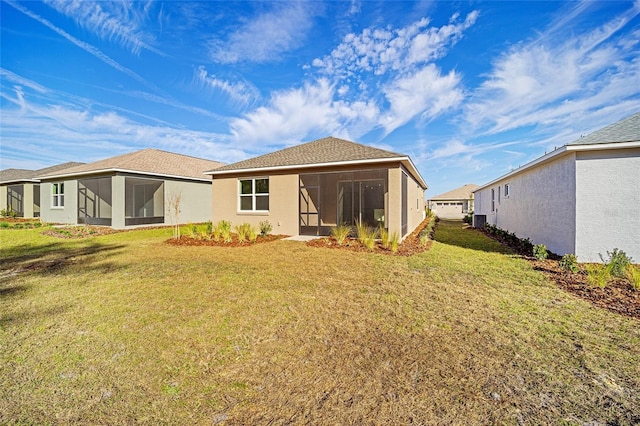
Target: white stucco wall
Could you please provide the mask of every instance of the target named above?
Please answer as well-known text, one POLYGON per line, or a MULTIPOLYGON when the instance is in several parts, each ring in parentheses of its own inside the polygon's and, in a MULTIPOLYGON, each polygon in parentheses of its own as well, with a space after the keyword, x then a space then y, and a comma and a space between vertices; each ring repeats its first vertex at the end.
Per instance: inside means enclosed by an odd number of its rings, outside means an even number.
POLYGON ((577 153, 576 170, 577 191, 576 200, 576 254, 580 262, 600 262, 599 253, 606 257, 607 252, 617 248, 626 252, 636 263, 640 263, 640 148, 577 153))
POLYGON ((575 252, 575 196, 576 192, 575 169, 575 153, 569 153, 559 158, 501 180, 475 193, 475 214, 486 215, 488 223, 514 233, 521 238, 530 238, 534 244, 545 244, 550 251, 560 255, 575 252), (495 211, 491 211, 491 189, 495 189, 495 211), (510 185, 510 194, 506 198, 504 194, 506 184, 510 185))

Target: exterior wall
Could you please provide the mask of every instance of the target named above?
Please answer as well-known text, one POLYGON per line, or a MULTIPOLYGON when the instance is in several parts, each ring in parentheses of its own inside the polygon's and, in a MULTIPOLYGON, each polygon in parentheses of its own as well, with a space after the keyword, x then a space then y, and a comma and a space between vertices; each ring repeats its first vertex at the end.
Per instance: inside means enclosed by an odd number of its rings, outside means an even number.
POLYGON ((223 220, 229 220, 234 226, 245 222, 257 227, 261 221, 269 220, 273 228, 272 233, 288 235, 297 235, 299 230, 298 212, 299 174, 259 174, 228 177, 214 176, 213 183, 213 213, 209 217, 214 223, 223 220), (269 213, 255 212, 240 212, 239 207, 239 178, 263 178, 269 177, 269 213))
POLYGON ((640 262, 640 148, 577 153, 576 168, 576 244, 575 253, 580 262, 600 262, 599 253, 604 256, 615 248, 625 251, 636 264, 640 262))
POLYGON ((77 180, 57 180, 42 182, 40 185, 41 220, 44 222, 70 224, 77 224, 77 212, 78 208, 77 201, 77 190, 78 192, 77 180), (64 182, 64 207, 52 207, 52 183, 57 183, 64 182))
POLYGON ((23 186, 23 218, 34 218, 34 183, 25 183, 23 186))
MULTIPOLYGON (((249 223, 256 226, 262 221, 267 220, 272 224, 274 233, 289 235, 299 235, 299 197, 300 185, 298 173, 285 172, 261 174, 259 171, 255 174, 214 175, 212 190, 213 196, 213 208, 212 221, 229 220, 232 224, 249 223), (238 179, 263 178, 269 177, 269 213, 249 212, 240 212, 238 205, 238 179)), ((376 169, 389 167, 387 187, 388 195, 386 202, 387 214, 386 222, 390 233, 396 232, 401 236, 401 168, 396 165, 375 165, 376 169)), ((408 174, 407 215, 408 234, 424 220, 424 192, 418 183, 408 174)), ((360 167, 354 166, 335 168, 329 168, 304 169, 304 174, 335 172, 350 172, 372 170, 372 165, 364 165, 360 167)), ((332 211, 336 211, 336 202, 323 207, 332 211)), ((334 219, 328 216, 324 221, 334 219)), ((331 226, 335 223, 322 223, 331 226)), ((329 188, 336 187, 330 184, 329 188)))
POLYGON ((164 206, 165 224, 173 224, 170 201, 173 194, 180 194, 181 198, 179 220, 180 223, 196 223, 210 221, 212 218, 212 191, 210 182, 190 182, 175 180, 164 180, 164 194, 154 194, 154 203, 157 208, 164 201, 164 206))
POLYGON ((486 215, 487 223, 516 234, 519 238, 530 238, 534 244, 545 244, 549 250, 557 254, 575 253, 576 181, 576 169, 575 152, 498 181, 492 185, 475 192, 475 215, 486 215), (491 189, 495 189, 495 210, 491 209, 491 189), (506 183, 510 188, 509 196, 505 197, 504 192, 506 183))

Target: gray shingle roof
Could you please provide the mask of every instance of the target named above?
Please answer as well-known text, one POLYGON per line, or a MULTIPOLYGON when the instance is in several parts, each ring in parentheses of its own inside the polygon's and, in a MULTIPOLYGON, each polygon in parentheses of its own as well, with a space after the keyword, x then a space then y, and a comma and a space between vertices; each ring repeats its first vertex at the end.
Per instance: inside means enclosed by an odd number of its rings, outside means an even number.
POLYGON ((179 177, 190 179, 207 180, 203 172, 220 167, 224 163, 149 148, 109 158, 67 169, 60 173, 49 173, 41 175, 43 179, 63 176, 86 175, 94 172, 111 171, 129 171, 144 174, 179 177))
POLYGON ((84 164, 79 162, 68 162, 36 170, 18 169, 6 169, 0 171, 0 183, 4 183, 26 181, 35 181, 37 176, 44 174, 48 174, 84 164))
POLYGON ((480 186, 475 184, 466 184, 463 186, 455 189, 435 196, 430 198, 430 200, 458 200, 471 199, 473 192, 480 186))
POLYGON ((271 168, 347 162, 351 161, 402 158, 407 156, 333 137, 328 137, 288 148, 221 167, 211 171, 211 173, 241 170, 271 168))
POLYGON ((640 141, 640 111, 626 118, 605 127, 577 140, 570 143, 567 145, 581 145, 606 143, 635 142, 640 141))

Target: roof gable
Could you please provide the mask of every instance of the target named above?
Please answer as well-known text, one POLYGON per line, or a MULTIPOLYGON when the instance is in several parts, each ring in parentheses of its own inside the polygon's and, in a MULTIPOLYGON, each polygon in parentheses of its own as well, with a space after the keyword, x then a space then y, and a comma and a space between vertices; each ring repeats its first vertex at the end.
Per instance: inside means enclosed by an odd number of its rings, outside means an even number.
POLYGON ((150 148, 109 158, 67 169, 60 173, 49 173, 41 175, 42 179, 65 176, 83 175, 101 172, 127 171, 136 173, 186 178, 190 179, 207 180, 204 172, 213 168, 217 168, 223 164, 218 162, 150 148))
POLYGON ((325 138, 287 148, 211 170, 212 175, 218 172, 297 166, 303 166, 358 161, 405 158, 405 155, 388 151, 333 137, 325 138))
POLYGON ((473 192, 480 186, 475 184, 466 184, 461 187, 455 189, 435 196, 430 198, 430 200, 442 200, 465 199, 469 199, 473 198, 473 192))

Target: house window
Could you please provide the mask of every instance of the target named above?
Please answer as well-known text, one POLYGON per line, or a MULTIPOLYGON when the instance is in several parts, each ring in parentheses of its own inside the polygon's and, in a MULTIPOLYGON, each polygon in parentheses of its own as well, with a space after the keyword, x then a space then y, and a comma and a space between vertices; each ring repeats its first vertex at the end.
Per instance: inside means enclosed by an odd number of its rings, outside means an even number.
POLYGON ((504 195, 505 197, 509 197, 510 193, 510 184, 505 184, 504 189, 504 195))
POLYGON ((498 190, 498 203, 502 202, 501 201, 501 188, 499 185, 498 190))
POLYGON ((53 183, 52 186, 52 207, 64 207, 64 183, 53 183))
POLYGON ((495 189, 491 189, 491 211, 494 212, 495 210, 495 189))
POLYGON ((257 178, 255 179, 245 179, 239 180, 239 201, 240 211, 269 211, 269 178, 257 178))

